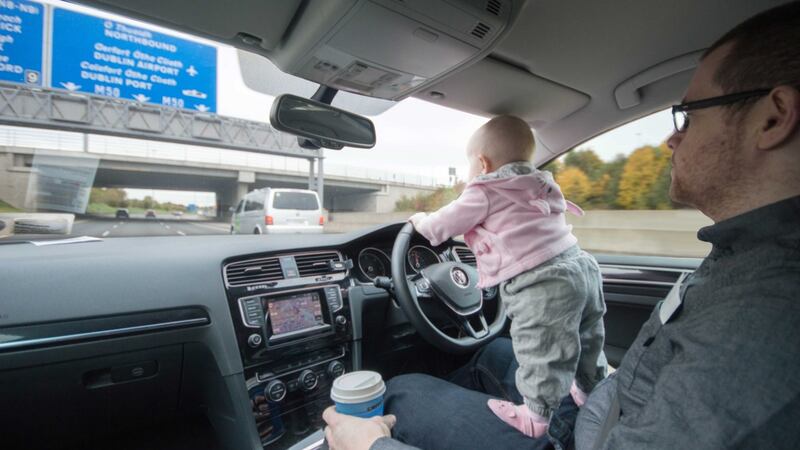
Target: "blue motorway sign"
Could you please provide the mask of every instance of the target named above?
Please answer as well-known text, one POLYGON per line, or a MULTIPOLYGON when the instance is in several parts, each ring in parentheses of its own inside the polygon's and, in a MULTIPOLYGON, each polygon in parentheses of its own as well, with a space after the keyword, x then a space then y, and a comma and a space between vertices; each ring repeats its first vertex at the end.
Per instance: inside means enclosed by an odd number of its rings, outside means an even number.
POLYGON ((44 5, 26 0, 0 0, 0 80, 37 85, 42 85, 43 26, 44 18, 44 5))
POLYGON ((51 65, 51 87, 56 88, 186 109, 216 112, 216 48, 121 22, 92 16, 60 8, 53 8, 52 52, 51 65))

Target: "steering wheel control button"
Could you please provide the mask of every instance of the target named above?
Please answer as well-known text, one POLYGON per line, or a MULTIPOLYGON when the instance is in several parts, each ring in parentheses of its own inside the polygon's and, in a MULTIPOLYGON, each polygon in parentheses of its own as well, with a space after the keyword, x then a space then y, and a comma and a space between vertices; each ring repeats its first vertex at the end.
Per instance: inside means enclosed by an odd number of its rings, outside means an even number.
POLYGON ((422 278, 415 283, 416 288, 418 296, 430 296, 431 292, 431 286, 427 279, 422 278))
POLYGON ((260 334, 254 334, 256 333, 252 334, 248 337, 248 345, 252 348, 257 348, 262 345, 263 339, 260 334))
POLYGON ((298 379, 299 384, 304 391, 311 391, 317 386, 318 382, 318 376, 311 370, 303 370, 298 379))
POLYGON ((332 379, 336 379, 337 378, 345 373, 345 368, 344 364, 340 361, 333 361, 328 364, 327 372, 328 376, 332 379))
POLYGON ((274 402, 278 402, 282 401, 285 397, 287 392, 287 386, 283 381, 279 380, 273 380, 266 385, 265 392, 265 396, 270 400, 274 402))

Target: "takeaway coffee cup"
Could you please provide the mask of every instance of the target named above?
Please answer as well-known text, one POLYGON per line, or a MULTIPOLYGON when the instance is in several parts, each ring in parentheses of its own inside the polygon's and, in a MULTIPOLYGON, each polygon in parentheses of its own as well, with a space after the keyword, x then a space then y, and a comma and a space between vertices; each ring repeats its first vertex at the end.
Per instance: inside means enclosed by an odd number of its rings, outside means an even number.
POLYGON ((337 412, 358 417, 366 418, 383 415, 385 386, 380 374, 372 371, 357 371, 342 375, 334 380, 331 392, 331 398, 335 403, 335 408, 337 412))

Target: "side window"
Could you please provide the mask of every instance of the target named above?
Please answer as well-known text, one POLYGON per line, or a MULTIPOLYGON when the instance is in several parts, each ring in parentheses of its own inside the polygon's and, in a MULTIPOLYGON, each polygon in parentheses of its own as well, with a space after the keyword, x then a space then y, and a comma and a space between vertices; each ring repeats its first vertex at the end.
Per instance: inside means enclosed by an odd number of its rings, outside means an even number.
POLYGON ((578 146, 541 168, 552 171, 566 198, 580 205, 587 213, 582 217, 566 215, 582 248, 597 253, 630 254, 683 257, 704 257, 710 249, 709 245, 697 239, 696 234, 699 228, 712 224, 711 220, 695 209, 672 201, 669 194, 671 179, 671 151, 665 143, 673 129, 670 113, 666 110, 644 117, 600 135, 578 146))
POLYGON ((257 209, 252 199, 253 198, 246 198, 245 201, 244 211, 251 211, 257 209))
POLYGON ((240 200, 236 207, 235 211, 236 213, 240 213, 243 212, 243 208, 244 206, 245 200, 240 200))

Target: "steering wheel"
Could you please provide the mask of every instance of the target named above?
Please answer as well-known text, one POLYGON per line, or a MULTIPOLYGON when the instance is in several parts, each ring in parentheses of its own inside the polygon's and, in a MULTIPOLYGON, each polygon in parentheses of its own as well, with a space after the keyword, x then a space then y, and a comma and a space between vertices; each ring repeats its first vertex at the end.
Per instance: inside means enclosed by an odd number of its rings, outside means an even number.
POLYGON ((424 268, 410 278, 406 270, 406 256, 415 231, 411 223, 407 223, 399 232, 393 245, 391 268, 395 298, 410 322, 427 342, 448 353, 464 353, 472 351, 486 344, 501 333, 507 321, 505 309, 500 298, 496 299, 497 309, 494 321, 488 325, 484 312, 483 292, 476 287, 478 282, 478 272, 472 267, 463 263, 451 262, 438 263, 424 268), (446 334, 429 319, 421 307, 422 302, 438 305, 461 331, 462 337, 452 337, 446 334))

